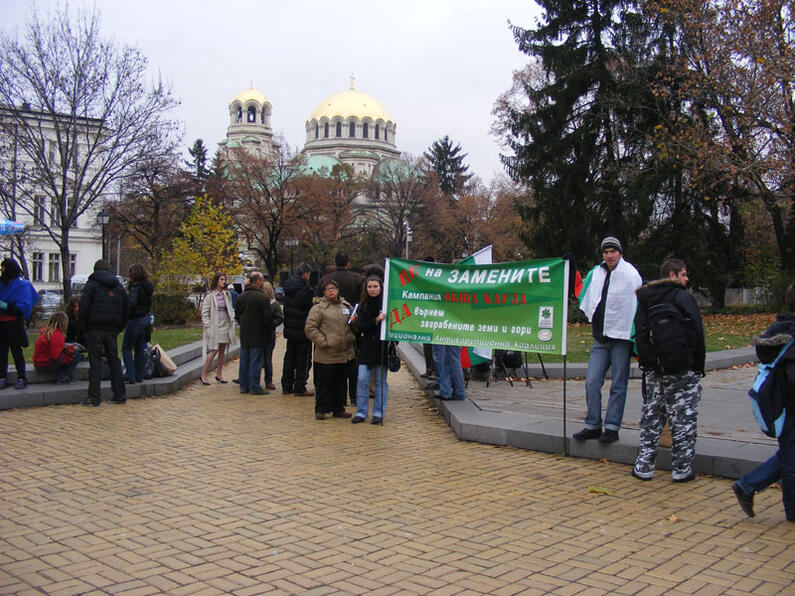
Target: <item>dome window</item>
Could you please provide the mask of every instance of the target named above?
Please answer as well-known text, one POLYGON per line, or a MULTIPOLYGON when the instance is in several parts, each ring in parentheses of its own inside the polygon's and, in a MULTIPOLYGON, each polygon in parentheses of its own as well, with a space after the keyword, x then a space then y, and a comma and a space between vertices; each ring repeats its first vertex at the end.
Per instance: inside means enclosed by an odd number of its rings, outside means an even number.
POLYGON ((236 120, 237 123, 241 123, 242 121, 242 108, 238 106, 236 120))
POLYGON ((318 139, 319 135, 319 125, 320 124, 316 123, 315 128, 315 139, 318 139))
POLYGON ((324 137, 327 138, 329 137, 329 124, 327 121, 324 125, 324 137))
POLYGON ((377 141, 379 138, 379 124, 375 124, 375 134, 374 132, 375 137, 374 137, 377 141))
POLYGON ((250 106, 247 110, 247 122, 251 123, 255 123, 256 121, 256 111, 254 107, 250 106))
POLYGON ((367 138, 369 138, 368 123, 364 122, 366 123, 363 123, 362 132, 362 137, 366 139, 367 138))
POLYGON ((353 122, 352 121, 349 125, 349 137, 351 137, 351 138, 355 137, 355 123, 353 122))
POLYGON ((264 125, 266 122, 266 111, 264 107, 263 108, 261 112, 261 123, 264 125))
POLYGON ((337 122, 336 125, 336 137, 341 137, 342 135, 342 126, 341 122, 337 122))
POLYGON ((389 140, 387 138, 388 134, 388 131, 385 127, 384 132, 384 140, 385 142, 389 140))

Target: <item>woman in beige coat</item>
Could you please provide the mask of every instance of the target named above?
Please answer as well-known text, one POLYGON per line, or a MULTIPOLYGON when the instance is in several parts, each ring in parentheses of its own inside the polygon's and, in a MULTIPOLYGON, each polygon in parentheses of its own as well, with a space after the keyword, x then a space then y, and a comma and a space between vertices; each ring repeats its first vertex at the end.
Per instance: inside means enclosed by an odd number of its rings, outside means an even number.
POLYGON ((350 418, 351 414, 345 411, 349 361, 355 357, 354 347, 355 337, 349 324, 353 309, 349 303, 339 297, 339 288, 335 280, 324 279, 323 298, 316 302, 307 316, 305 327, 305 335, 314 345, 313 368, 316 400, 315 409, 316 420, 324 420, 329 412, 337 418, 350 418))
POLYGON ((209 385, 207 377, 213 361, 217 354, 216 381, 220 383, 228 383, 223 378, 223 369, 226 347, 235 341, 235 334, 234 311, 230 292, 226 288, 226 275, 217 272, 212 278, 211 289, 204 297, 201 308, 203 327, 203 355, 205 359, 200 376, 202 384, 209 385))

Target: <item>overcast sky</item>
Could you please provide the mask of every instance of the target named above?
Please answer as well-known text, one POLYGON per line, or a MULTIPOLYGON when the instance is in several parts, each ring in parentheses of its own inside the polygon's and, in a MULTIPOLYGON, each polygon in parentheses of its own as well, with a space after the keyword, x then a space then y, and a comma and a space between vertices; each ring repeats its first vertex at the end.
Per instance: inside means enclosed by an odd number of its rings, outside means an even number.
MULTIPOLYGON (((350 75, 354 73, 357 89, 380 100, 396 123, 398 149, 419 156, 434 140, 447 134, 462 146, 471 169, 486 182, 501 170, 498 158, 500 148, 489 132, 495 98, 510 86, 512 71, 524 65, 527 58, 519 52, 507 24, 532 27, 539 12, 532 0, 404 0, 400 1, 328 0, 269 1, 265 0, 70 0, 71 8, 96 5, 101 13, 103 34, 140 48, 148 58, 154 73, 160 72, 170 83, 181 104, 173 115, 184 123, 184 145, 189 146, 201 137, 212 153, 227 131, 229 102, 251 83, 266 95, 274 108, 271 123, 275 134, 282 134, 289 145, 300 150, 305 140, 305 122, 316 106, 328 95, 348 88, 350 75)), ((45 0, 0 0, 0 28, 21 30, 34 5, 44 10, 57 3, 45 0)))

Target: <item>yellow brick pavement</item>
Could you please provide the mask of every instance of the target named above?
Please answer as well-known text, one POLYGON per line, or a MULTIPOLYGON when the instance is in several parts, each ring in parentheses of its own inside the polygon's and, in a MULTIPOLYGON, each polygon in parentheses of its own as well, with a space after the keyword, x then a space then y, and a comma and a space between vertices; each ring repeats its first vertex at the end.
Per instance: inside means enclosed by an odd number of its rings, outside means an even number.
MULTIPOLYGON (((312 399, 276 394, 259 397, 238 394, 234 385, 190 386, 169 397, 130 401, 124 406, 62 406, 0 412, 0 594, 562 594, 795 594, 795 524, 785 523, 778 489, 757 496, 757 517, 750 521, 739 512, 727 480, 701 477, 694 483, 673 486, 665 474, 646 483, 632 479, 626 466, 458 441, 405 370, 390 376, 390 401, 384 427, 339 420, 314 421, 312 399)), ((234 378, 236 362, 224 374, 234 378)))

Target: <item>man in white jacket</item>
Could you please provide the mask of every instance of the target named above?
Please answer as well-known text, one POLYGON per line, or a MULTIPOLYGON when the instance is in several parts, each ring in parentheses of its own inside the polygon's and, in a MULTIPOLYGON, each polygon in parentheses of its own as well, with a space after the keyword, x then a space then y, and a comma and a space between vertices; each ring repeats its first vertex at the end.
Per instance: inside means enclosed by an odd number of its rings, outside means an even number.
POLYGON ((591 270, 584 281, 580 297, 580 307, 591 322, 594 340, 591 350, 586 377, 586 394, 587 412, 584 429, 574 434, 573 438, 577 440, 599 439, 601 443, 611 443, 618 440, 618 432, 622 422, 629 376, 632 345, 633 322, 637 303, 635 291, 643 282, 637 270, 621 256, 623 251, 619 240, 611 235, 601 241, 602 262, 591 270), (611 386, 603 427, 601 390, 608 370, 611 369, 611 386))

